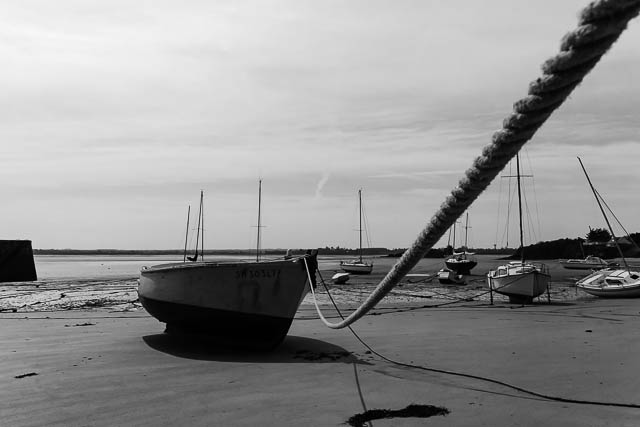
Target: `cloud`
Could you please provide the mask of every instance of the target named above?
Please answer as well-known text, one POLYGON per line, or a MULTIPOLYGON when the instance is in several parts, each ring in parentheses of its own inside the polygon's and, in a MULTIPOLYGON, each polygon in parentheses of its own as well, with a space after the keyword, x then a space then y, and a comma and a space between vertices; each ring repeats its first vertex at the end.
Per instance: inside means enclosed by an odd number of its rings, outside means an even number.
POLYGON ((318 182, 315 193, 315 198, 319 200, 322 196, 322 191, 327 182, 328 182, 330 175, 327 171, 322 176, 320 180, 318 182))

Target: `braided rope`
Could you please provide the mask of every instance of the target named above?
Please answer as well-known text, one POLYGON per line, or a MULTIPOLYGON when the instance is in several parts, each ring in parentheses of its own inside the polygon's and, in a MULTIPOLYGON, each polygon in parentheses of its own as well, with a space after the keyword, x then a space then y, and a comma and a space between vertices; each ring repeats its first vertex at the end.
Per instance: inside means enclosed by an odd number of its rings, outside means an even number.
POLYGON ((535 133, 547 119, 566 99, 624 31, 629 21, 640 13, 640 0, 595 0, 580 12, 578 28, 563 37, 558 55, 544 62, 542 66, 543 76, 530 83, 528 95, 514 103, 512 112, 503 122, 503 128, 494 133, 491 144, 483 148, 482 153, 474 162, 410 247, 376 287, 362 305, 341 322, 331 323, 322 317, 323 322, 330 328, 337 329, 347 327, 363 316, 379 302, 408 273, 459 217, 485 189, 521 148, 535 133))

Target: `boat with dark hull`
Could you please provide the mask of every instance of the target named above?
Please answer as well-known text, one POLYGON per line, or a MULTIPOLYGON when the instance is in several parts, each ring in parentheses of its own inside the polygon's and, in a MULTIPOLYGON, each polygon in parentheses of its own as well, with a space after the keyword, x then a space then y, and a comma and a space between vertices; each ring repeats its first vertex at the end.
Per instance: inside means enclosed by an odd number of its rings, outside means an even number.
MULTIPOLYGON (((458 275, 469 275, 471 270, 478 264, 474 253, 467 251, 467 242, 469 225, 468 224, 469 216, 467 212, 465 227, 465 240, 462 252, 453 252, 452 256, 445 261, 445 264, 448 269, 454 272, 458 275)), ((455 223, 453 226, 453 246, 455 249, 455 223)))
POLYGON ((175 263, 159 265, 141 270, 138 292, 141 304, 154 317, 167 325, 167 332, 204 334, 233 345, 262 348, 272 348, 278 345, 287 334, 296 312, 309 289, 307 265, 312 278, 315 273, 316 254, 281 260, 250 262, 219 262, 175 263))
MULTIPOLYGON (((205 261, 202 241, 204 237, 203 210, 203 195, 201 191, 195 255, 187 257, 186 252, 187 238, 185 242, 184 262, 163 264, 141 269, 138 290, 139 299, 143 307, 154 317, 167 325, 166 332, 184 335, 196 335, 213 339, 225 346, 258 349, 270 349, 278 345, 287 334, 294 317, 310 286, 315 286, 315 272, 317 268, 317 251, 308 251, 305 255, 294 257, 288 252, 283 258, 271 260, 260 260, 260 235, 261 221, 260 212, 262 181, 259 182, 258 231, 255 261, 205 261)), ((187 217, 187 237, 189 220, 187 217)))

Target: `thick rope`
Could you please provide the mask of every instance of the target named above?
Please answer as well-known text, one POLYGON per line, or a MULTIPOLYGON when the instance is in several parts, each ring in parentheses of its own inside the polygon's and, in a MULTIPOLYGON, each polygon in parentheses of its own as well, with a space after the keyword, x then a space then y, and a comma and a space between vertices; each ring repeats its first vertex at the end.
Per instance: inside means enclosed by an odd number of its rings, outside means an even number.
POLYGON ((494 133, 491 144, 485 147, 459 182, 413 243, 362 304, 342 322, 332 323, 321 317, 326 326, 335 329, 347 327, 363 316, 377 304, 418 262, 486 188, 555 110, 559 107, 625 30, 629 21, 640 13, 640 0, 597 0, 588 5, 579 15, 579 27, 563 37, 559 53, 542 64, 543 76, 530 83, 527 96, 514 103, 512 112, 503 122, 503 128, 494 133))

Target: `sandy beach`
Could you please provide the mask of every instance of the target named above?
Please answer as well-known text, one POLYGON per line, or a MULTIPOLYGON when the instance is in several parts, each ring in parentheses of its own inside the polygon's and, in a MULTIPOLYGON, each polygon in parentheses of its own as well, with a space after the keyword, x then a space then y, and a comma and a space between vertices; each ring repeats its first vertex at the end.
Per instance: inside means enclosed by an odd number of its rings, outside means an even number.
MULTIPOLYGON (((352 327, 369 349, 348 330, 330 330, 321 323, 308 299, 303 303, 283 344, 271 353, 234 351, 208 343, 185 342, 163 333, 164 325, 148 315, 135 300, 136 279, 121 279, 76 281, 73 288, 68 281, 38 282, 13 290, 3 286, 0 341, 1 372, 0 401, 3 425, 30 426, 189 425, 243 425, 332 426, 347 425, 352 416, 380 409, 395 411, 392 418, 372 420, 371 426, 464 426, 493 425, 636 426, 640 417, 640 408, 556 401, 548 397, 605 403, 640 405, 635 373, 640 372, 640 308, 637 300, 604 300, 578 294, 570 285, 554 285, 551 305, 544 299, 527 306, 511 305, 500 299, 489 305, 478 274, 463 287, 441 286, 420 276, 408 278, 370 314, 352 327), (444 409, 441 416, 401 418, 402 410, 413 404, 444 409)), ((356 306, 382 274, 383 270, 330 290, 346 313, 356 306)), ((327 316, 337 318, 324 292, 319 297, 327 316)))

